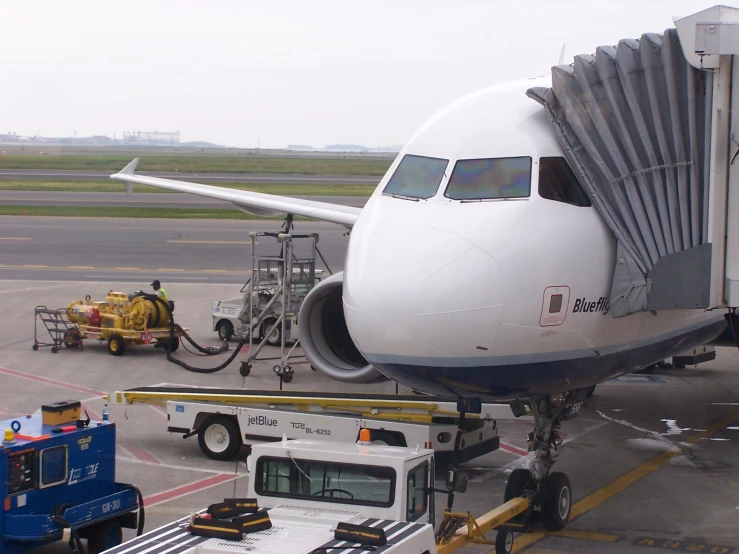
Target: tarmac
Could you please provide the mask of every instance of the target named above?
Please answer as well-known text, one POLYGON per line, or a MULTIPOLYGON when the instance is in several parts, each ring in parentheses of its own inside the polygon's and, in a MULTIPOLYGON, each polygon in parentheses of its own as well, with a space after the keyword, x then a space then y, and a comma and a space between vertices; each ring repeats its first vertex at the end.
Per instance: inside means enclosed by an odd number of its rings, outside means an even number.
MULTIPOLYGON (((572 481, 574 500, 572 521, 564 531, 553 534, 538 528, 516 537, 516 550, 539 554, 557 552, 644 553, 664 550, 726 554, 739 550, 739 354, 733 349, 721 348, 716 360, 689 369, 660 369, 649 375, 631 375, 600 385, 575 419, 564 423, 565 442, 554 470, 566 472, 572 481)), ((39 409, 42 404, 67 399, 81 400, 93 420, 101 416, 104 395, 129 388, 160 383, 250 389, 278 389, 279 383, 268 362, 257 364, 246 379, 237 373, 242 354, 227 369, 208 375, 192 373, 166 361, 161 351, 148 346, 132 347, 121 357, 110 356, 104 344, 86 340, 84 351, 65 349, 53 354, 49 348, 31 349, 34 339, 33 306, 62 307, 89 294, 96 300, 111 290, 129 292, 147 284, 142 273, 133 284, 127 271, 111 268, 104 279, 63 280, 63 271, 29 269, 20 278, 8 279, 9 270, 0 270, 0 347, 0 418, 13 418, 39 409)), ((243 450, 236 461, 220 462, 208 459, 199 450, 196 439, 168 433, 165 413, 155 406, 110 406, 110 417, 118 426, 118 481, 135 483, 146 497, 147 531, 229 497, 246 495, 247 477, 243 450)), ((528 463, 526 436, 533 424, 528 419, 499 420, 502 449, 472 461, 465 468, 471 482, 467 492, 457 496, 454 509, 480 515, 501 503, 507 474, 528 463)), ((168 282, 166 289, 176 304, 176 318, 200 344, 218 344, 212 328, 211 304, 234 293, 234 283, 177 281, 168 282)), ((284 390, 395 392, 394 383, 352 386, 336 382, 306 366, 297 366, 294 380, 284 390)), ((206 359, 181 349, 175 355, 193 365, 211 367, 221 363, 229 353, 206 359)), ((38 248, 28 259, 28 266, 41 255, 54 256, 49 244, 37 244, 38 248)), ((68 553, 68 545, 59 543, 33 551, 54 554, 68 553)), ((101 223, 73 219, 76 226, 88 226, 93 235, 104 232, 101 223)), ((143 235, 157 236, 157 226, 144 221, 143 235)), ((461 552, 492 552, 492 545, 477 545, 461 552)), ((437 522, 440 518, 446 498, 436 495, 437 522)), ((57 221, 38 221, 39 233, 52 234, 44 225, 55 225, 57 221)), ((211 256, 222 264, 227 257, 220 250, 211 256)), ((180 265, 204 263, 189 255, 180 265)), ((87 260, 98 265, 98 251, 92 251, 87 260)), ((203 221, 183 222, 201 229, 203 221)), ((152 242, 166 250, 157 237, 152 242)), ((0 250, 3 263, 8 250, 0 250)), ((0 227, 3 237, 7 237, 6 227, 0 227)), ((70 231, 61 225, 58 233, 70 231)), ((134 534, 126 529, 124 539, 134 534)))
MULTIPOLYGON (((167 289, 169 283, 228 283, 241 285, 247 281, 252 268, 250 231, 265 232, 279 232, 281 221, 158 219, 0 216, 0 279, 25 280, 50 279, 83 283, 120 281, 129 282, 131 286, 145 287, 157 277, 167 289)), ((319 233, 318 247, 325 260, 318 260, 317 268, 336 272, 342 270, 348 241, 345 228, 334 224, 298 221, 294 223, 293 234, 319 233)), ((258 256, 279 254, 279 248, 273 238, 261 238, 256 246, 258 256)), ((308 255, 309 240, 295 239, 296 256, 308 255)))

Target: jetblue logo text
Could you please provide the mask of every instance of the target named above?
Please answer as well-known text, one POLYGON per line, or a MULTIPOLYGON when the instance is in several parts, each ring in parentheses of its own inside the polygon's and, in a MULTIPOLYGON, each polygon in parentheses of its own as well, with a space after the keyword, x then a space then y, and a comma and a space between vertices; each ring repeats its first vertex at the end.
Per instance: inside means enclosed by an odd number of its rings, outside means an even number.
POLYGON ((600 312, 607 313, 609 309, 609 300, 605 297, 600 297, 597 302, 595 301, 589 301, 585 298, 579 298, 574 301, 573 313, 594 312, 600 312))
POLYGON ((257 416, 255 417, 248 417, 247 422, 247 426, 255 425, 256 426, 277 426, 277 419, 270 419, 265 416, 257 416))

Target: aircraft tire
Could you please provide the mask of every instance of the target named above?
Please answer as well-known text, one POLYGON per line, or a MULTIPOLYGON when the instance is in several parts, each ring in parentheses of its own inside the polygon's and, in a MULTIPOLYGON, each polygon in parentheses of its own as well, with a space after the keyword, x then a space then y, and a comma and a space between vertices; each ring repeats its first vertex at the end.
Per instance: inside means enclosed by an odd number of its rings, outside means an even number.
POLYGON ((559 472, 552 472, 546 479, 543 486, 541 506, 541 511, 545 527, 551 531, 557 531, 563 529, 567 524, 570 517, 572 501, 572 493, 570 481, 566 474, 559 472))
POLYGON ((519 468, 512 471, 506 483, 504 495, 504 502, 507 502, 512 499, 520 496, 528 489, 534 490, 535 486, 535 481, 533 475, 530 470, 521 468, 519 468))

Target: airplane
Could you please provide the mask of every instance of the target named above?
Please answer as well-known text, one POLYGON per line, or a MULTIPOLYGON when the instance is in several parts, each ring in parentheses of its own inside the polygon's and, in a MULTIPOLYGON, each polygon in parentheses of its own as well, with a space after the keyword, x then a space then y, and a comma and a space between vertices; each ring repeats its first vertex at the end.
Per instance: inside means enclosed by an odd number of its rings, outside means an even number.
POLYGON ((562 422, 577 413, 585 391, 598 384, 645 367, 717 338, 728 328, 723 312, 698 309, 645 312, 613 318, 609 298, 616 259, 616 240, 573 172, 544 109, 525 94, 534 86, 552 87, 550 76, 492 86, 464 97, 436 113, 407 141, 363 209, 134 174, 138 158, 112 177, 128 185, 141 184, 228 201, 255 215, 291 214, 339 224, 351 229, 344 271, 320 282, 307 297, 300 311, 300 341, 306 356, 314 368, 340 381, 362 383, 387 378, 420 392, 465 400, 509 402, 515 410, 528 403, 535 420, 535 431, 529 436, 535 456, 531 470, 516 470, 506 483, 506 501, 528 489, 536 490, 549 529, 561 529, 567 522, 572 493, 567 477, 551 471, 561 439, 557 432, 562 422))

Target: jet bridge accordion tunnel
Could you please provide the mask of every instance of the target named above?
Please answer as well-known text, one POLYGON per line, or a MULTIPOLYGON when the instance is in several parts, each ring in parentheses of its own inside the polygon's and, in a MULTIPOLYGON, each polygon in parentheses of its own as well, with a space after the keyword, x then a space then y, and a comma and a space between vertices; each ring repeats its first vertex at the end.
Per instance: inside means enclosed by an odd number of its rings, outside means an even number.
POLYGON ((640 39, 622 39, 617 46, 600 46, 593 55, 577 55, 572 64, 552 67, 552 88, 530 88, 526 94, 544 106, 567 159, 597 210, 613 233, 618 246, 609 301, 614 318, 641 312, 671 309, 713 309, 739 306, 739 165, 733 165, 739 154, 739 109, 731 109, 739 100, 734 54, 739 54, 739 10, 718 6, 676 21, 676 27, 661 34, 643 34, 640 39))

